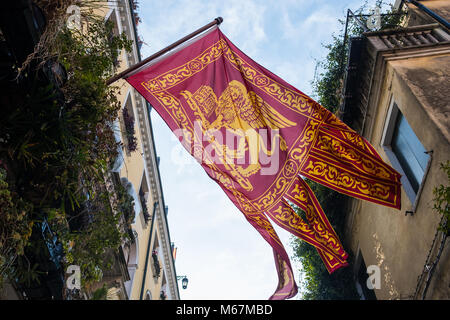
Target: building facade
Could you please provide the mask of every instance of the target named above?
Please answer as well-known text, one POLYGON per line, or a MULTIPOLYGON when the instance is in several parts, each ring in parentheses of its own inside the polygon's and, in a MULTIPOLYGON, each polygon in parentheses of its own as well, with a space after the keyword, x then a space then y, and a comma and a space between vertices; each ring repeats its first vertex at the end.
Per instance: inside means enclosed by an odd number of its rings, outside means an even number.
MULTIPOLYGON (((385 161, 402 174, 401 211, 354 199, 349 200, 345 237, 346 247, 353 252, 355 259, 354 270, 357 288, 363 299, 450 299, 450 255, 447 235, 438 230, 440 223, 444 222, 441 215, 433 209, 434 198, 433 189, 441 185, 448 186, 447 174, 440 169, 450 158, 450 34, 448 29, 424 11, 405 1, 397 1, 397 7, 402 6, 408 12, 401 28, 365 33, 360 37, 351 39, 348 70, 345 86, 345 95, 340 117, 369 141, 385 161), (379 277, 379 284, 372 290, 366 286, 369 273, 379 277)), ((420 1, 436 14, 448 21, 450 17, 450 1, 420 1)))
MULTIPOLYGON (((159 159, 156 154, 150 117, 150 107, 143 97, 123 79, 112 84, 119 87, 120 94, 118 98, 122 105, 118 118, 114 124, 116 141, 121 143, 118 157, 113 168, 109 174, 107 184, 121 183, 134 199, 134 217, 130 231, 132 240, 125 242, 119 250, 120 259, 114 266, 112 272, 116 277, 110 278, 108 273, 104 275, 104 279, 92 289, 98 288, 106 284, 108 289, 107 299, 153 300, 168 299, 180 299, 175 268, 175 262, 173 254, 173 244, 170 240, 167 218, 167 209, 164 200, 158 165, 159 159), (136 139, 128 139, 130 132, 136 139)), ((117 35, 125 33, 128 39, 133 41, 131 52, 122 51, 119 58, 115 72, 118 73, 135 64, 141 60, 137 27, 138 20, 136 10, 136 1, 127 0, 105 1, 104 6, 95 10, 107 20, 114 25, 113 32, 117 35)))

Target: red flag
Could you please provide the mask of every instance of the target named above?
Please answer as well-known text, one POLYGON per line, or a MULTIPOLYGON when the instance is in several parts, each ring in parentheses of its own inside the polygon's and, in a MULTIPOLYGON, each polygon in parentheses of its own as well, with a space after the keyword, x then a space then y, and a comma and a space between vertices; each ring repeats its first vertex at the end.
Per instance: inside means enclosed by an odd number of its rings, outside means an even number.
POLYGON ((249 58, 230 42, 216 27, 191 44, 127 78, 128 82, 146 98, 180 140, 183 145, 199 162, 210 177, 215 180, 247 219, 273 248, 280 283, 271 299, 284 299, 292 297, 298 292, 287 253, 267 217, 285 229, 316 247, 329 272, 346 265, 347 254, 310 188, 299 176, 304 176, 345 194, 391 207, 400 208, 400 175, 383 161, 368 142, 313 100, 249 58), (307 221, 303 221, 290 206, 289 201, 306 212, 307 221))

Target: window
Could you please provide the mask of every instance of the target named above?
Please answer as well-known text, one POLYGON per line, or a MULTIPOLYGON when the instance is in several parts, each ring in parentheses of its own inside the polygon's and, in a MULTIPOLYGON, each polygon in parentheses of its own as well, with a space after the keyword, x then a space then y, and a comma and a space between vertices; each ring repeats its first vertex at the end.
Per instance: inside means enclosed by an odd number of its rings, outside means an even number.
POLYGON ((419 140, 403 115, 399 112, 397 116, 394 133, 391 144, 393 152, 394 152, 414 191, 417 193, 426 169, 429 157, 425 149, 419 140))
POLYGON ((132 151, 133 152, 137 150, 137 141, 135 129, 135 117, 133 109, 132 101, 130 92, 128 92, 124 105, 122 109, 122 116, 121 129, 123 137, 122 141, 123 141, 126 152, 129 157, 132 151))
POLYGON ((421 190, 421 185, 427 171, 431 157, 415 133, 405 117, 401 112, 396 103, 393 102, 390 108, 382 140, 382 144, 389 159, 394 168, 402 175, 402 183, 406 193, 415 207, 417 198, 421 190))
POLYGON ((141 186, 139 192, 139 196, 141 203, 143 216, 142 214, 143 221, 142 226, 146 226, 150 220, 151 216, 148 210, 147 203, 150 194, 149 193, 149 189, 146 177, 145 171, 144 169, 143 176, 141 182, 141 186))
POLYGON ((152 252, 152 257, 153 261, 152 265, 153 277, 155 282, 158 282, 158 280, 161 275, 161 265, 159 259, 159 249, 158 232, 155 232, 155 235, 152 252))

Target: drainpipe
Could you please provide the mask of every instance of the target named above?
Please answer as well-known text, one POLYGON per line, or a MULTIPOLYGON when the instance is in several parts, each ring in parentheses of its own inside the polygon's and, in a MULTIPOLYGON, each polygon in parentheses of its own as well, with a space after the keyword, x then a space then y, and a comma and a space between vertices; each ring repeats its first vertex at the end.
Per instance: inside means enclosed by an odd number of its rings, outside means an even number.
POLYGON ((424 5, 415 0, 406 0, 407 2, 412 4, 414 5, 422 11, 424 12, 433 18, 448 29, 450 29, 450 24, 447 20, 436 13, 424 5))

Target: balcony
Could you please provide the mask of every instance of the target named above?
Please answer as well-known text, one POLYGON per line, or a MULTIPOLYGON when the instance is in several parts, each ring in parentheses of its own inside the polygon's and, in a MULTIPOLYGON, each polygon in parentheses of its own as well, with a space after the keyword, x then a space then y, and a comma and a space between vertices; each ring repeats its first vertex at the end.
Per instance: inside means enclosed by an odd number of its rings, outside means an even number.
POLYGON ((432 24, 409 27, 398 30, 394 29, 375 32, 369 32, 364 34, 375 47, 378 50, 402 49, 411 48, 431 46, 442 44, 450 43, 450 35, 436 23, 437 24, 432 24))

